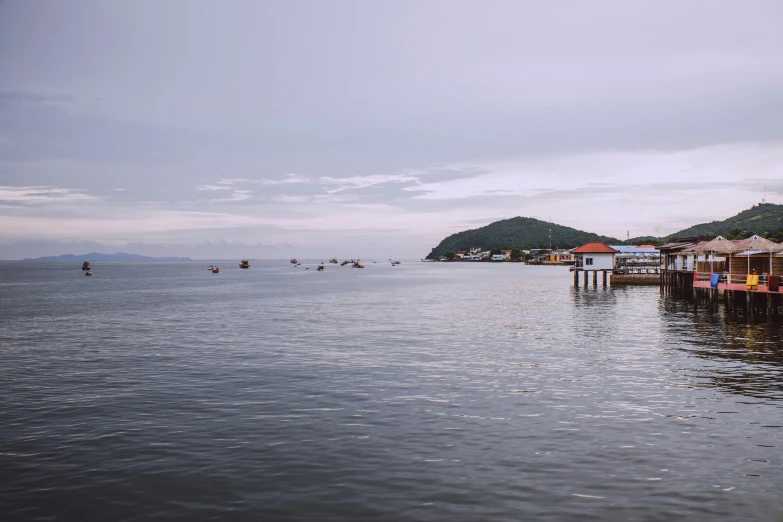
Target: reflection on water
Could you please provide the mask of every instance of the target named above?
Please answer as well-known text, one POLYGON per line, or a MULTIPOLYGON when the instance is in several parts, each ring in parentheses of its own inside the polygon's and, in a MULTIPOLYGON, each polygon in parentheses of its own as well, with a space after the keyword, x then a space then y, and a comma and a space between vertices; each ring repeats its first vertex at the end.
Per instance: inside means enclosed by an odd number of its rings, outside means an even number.
POLYGON ((779 323, 766 321, 753 323, 733 321, 723 308, 711 309, 690 301, 673 298, 662 298, 662 312, 672 317, 688 317, 687 321, 664 321, 666 343, 691 355, 705 359, 711 363, 699 366, 698 373, 704 384, 718 386, 734 392, 762 399, 783 400, 783 327, 779 323))
POLYGON ((567 520, 770 520, 781 515, 783 397, 781 393, 780 329, 772 325, 745 326, 660 295, 656 287, 573 288, 571 274, 560 267, 528 267, 517 265, 406 263, 395 267, 369 263, 364 271, 330 266, 323 272, 299 270, 285 262, 256 262, 251 269, 208 273, 201 264, 107 264, 95 266, 93 278, 84 278, 78 268, 55 263, 5 266, 0 271, 0 421, 0 520, 94 520, 201 519, 246 520, 567 520))

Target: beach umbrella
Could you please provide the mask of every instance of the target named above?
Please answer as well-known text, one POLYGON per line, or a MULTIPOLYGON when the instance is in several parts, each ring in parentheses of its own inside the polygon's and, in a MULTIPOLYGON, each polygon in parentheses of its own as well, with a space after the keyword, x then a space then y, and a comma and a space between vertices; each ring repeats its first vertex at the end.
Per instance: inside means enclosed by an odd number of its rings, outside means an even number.
MULTIPOLYGON (((766 251, 770 253, 770 275, 772 271, 772 253, 778 250, 780 245, 757 235, 754 235, 749 238, 738 242, 738 247, 743 251, 766 251)), ((750 255, 748 252, 748 273, 750 273, 750 255)))
MULTIPOLYGON (((705 253, 710 253, 711 269, 711 273, 714 265, 713 253, 732 253, 738 251, 738 244, 721 236, 719 236, 707 242, 701 243, 694 248, 694 252, 705 253)), ((730 270, 730 264, 729 266, 729 272, 730 270)))

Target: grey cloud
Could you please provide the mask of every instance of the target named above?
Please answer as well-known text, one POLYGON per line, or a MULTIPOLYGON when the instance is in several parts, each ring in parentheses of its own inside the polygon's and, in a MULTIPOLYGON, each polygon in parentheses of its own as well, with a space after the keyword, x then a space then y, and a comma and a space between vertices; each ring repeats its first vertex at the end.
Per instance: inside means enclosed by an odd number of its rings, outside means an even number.
MULTIPOLYGON (((599 175, 570 163, 557 180, 553 170, 519 170, 532 182, 551 181, 550 190, 492 185, 479 192, 493 161, 524 158, 545 161, 584 152, 629 151, 646 162, 645 150, 676 151, 732 142, 776 144, 783 142, 783 7, 778 0, 758 0, 751 9, 709 0, 680 1, 529 2, 494 0, 488 3, 442 0, 385 3, 348 0, 237 3, 217 9, 206 3, 172 0, 161 4, 80 2, 3 2, 0 6, 0 184, 12 187, 54 187, 92 198, 80 208, 64 204, 51 191, 47 205, 6 199, 0 215, 73 218, 83 211, 96 220, 138 216, 160 210, 224 213, 244 218, 316 219, 358 215, 360 208, 378 207, 367 225, 386 226, 389 212, 434 221, 445 215, 457 220, 545 210, 543 205, 561 209, 560 219, 580 228, 591 228, 584 215, 570 215, 571 202, 647 195, 642 206, 661 201, 660 221, 671 219, 664 208, 676 190, 699 190, 698 185, 663 171, 642 180, 597 185, 590 177, 599 175), (462 181, 471 197, 431 198, 433 187, 462 181)), ((774 177, 781 158, 751 150, 730 183, 714 161, 706 173, 697 170, 707 159, 694 159, 693 172, 708 181, 701 190, 717 195, 748 188, 749 180, 774 177), (760 174, 744 165, 772 165, 760 174)), ((290 232, 282 226, 182 232, 190 245, 224 236, 245 246, 257 231, 265 245, 281 245, 290 232)), ((431 239, 410 231, 381 236, 401 246, 431 239)), ((377 241, 374 237, 333 232, 333 241, 377 241)), ((769 198, 781 198, 781 185, 767 180, 769 198)), ((303 231, 290 244, 318 243, 303 231)))
MULTIPOLYGON (((495 2, 492 9, 466 2, 401 3, 394 6, 348 2, 320 6, 291 3, 248 6, 246 16, 230 20, 236 30, 222 35, 221 47, 194 38, 182 28, 209 22, 200 9, 183 9, 184 22, 173 26, 165 16, 173 7, 145 20, 145 43, 134 32, 143 10, 113 6, 123 23, 110 20, 116 45, 134 43, 137 54, 118 64, 102 51, 105 34, 85 35, 76 47, 66 23, 52 27, 52 41, 94 57, 106 70, 94 70, 87 59, 76 69, 87 78, 99 75, 115 98, 104 105, 110 111, 147 113, 132 85, 122 84, 131 75, 147 90, 159 82, 158 105, 168 121, 188 122, 167 130, 164 125, 135 123, 122 119, 43 113, 15 130, 21 135, 58 128, 70 130, 62 144, 23 144, 17 155, 67 154, 130 161, 182 159, 207 147, 224 154, 252 156, 270 169, 350 174, 477 157, 604 148, 682 148, 723 141, 780 138, 783 80, 780 64, 783 40, 774 21, 783 15, 779 2, 759 2, 753 10, 739 10, 709 1, 683 3, 606 2, 599 6, 495 2), (180 36, 192 46, 188 51, 170 46, 155 48, 180 36)), ((16 5, 5 15, 37 26, 49 23, 16 5)), ((78 4, 65 18, 87 15, 99 23, 106 14, 78 4)), ((228 13, 210 12, 210 24, 227 28, 228 13)), ((8 43, 30 42, 12 27, 6 27, 8 43)), ((75 76, 62 83, 74 89, 95 90, 75 76)), ((0 54, 0 67, 14 76, 9 53, 0 54)), ((36 76, 52 79, 59 69, 36 76)), ((60 50, 52 50, 52 59, 60 57, 60 50)))
POLYGON ((36 161, 54 159, 67 159, 100 163, 111 162, 139 164, 163 162, 186 157, 187 150, 200 146, 200 140, 187 132, 140 121, 123 121, 92 111, 73 113, 56 104, 49 103, 53 97, 25 93, 0 97, 0 156, 6 160, 25 161, 36 161))

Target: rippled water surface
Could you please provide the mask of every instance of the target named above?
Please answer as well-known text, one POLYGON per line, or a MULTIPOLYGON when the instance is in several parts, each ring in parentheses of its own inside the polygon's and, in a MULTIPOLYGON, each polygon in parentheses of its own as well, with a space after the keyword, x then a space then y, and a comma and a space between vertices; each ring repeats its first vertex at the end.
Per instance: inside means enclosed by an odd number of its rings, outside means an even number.
POLYGON ((659 295, 657 287, 575 288, 566 268, 487 264, 369 263, 364 270, 328 265, 323 273, 268 260, 245 271, 226 261, 218 275, 205 271, 207 263, 97 264, 90 279, 75 266, 61 263, 15 263, 0 265, 0 469, 1 520, 144 520, 148 519, 293 520, 782 520, 783 504, 783 327, 774 324, 744 325, 659 295))

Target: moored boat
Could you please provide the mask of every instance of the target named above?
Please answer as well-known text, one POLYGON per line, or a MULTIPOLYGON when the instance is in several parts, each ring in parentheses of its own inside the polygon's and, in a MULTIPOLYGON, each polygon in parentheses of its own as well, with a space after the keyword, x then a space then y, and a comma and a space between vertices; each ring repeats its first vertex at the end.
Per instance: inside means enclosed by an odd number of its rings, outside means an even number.
POLYGON ((219 267, 215 266, 213 266, 212 271, 212 273, 219 273, 219 267))
POLYGON ((338 260, 335 258, 331 258, 329 261, 329 263, 334 264, 338 264, 338 260))
POLYGON ((324 269, 324 265, 322 264, 323 265, 319 265, 317 268, 318 271, 323 271, 324 269))
POLYGON ((84 261, 82 266, 81 269, 85 271, 87 271, 91 270, 91 267, 89 261, 84 261))
POLYGON ((249 268, 249 260, 245 259, 243 259, 239 265, 240 268, 247 269, 249 268))
POLYGON ((93 275, 91 271, 86 271, 85 274, 85 276, 91 276, 93 275))
POLYGON ((298 264, 298 262, 296 258, 292 258, 291 260, 290 258, 290 263, 293 264, 298 264))

